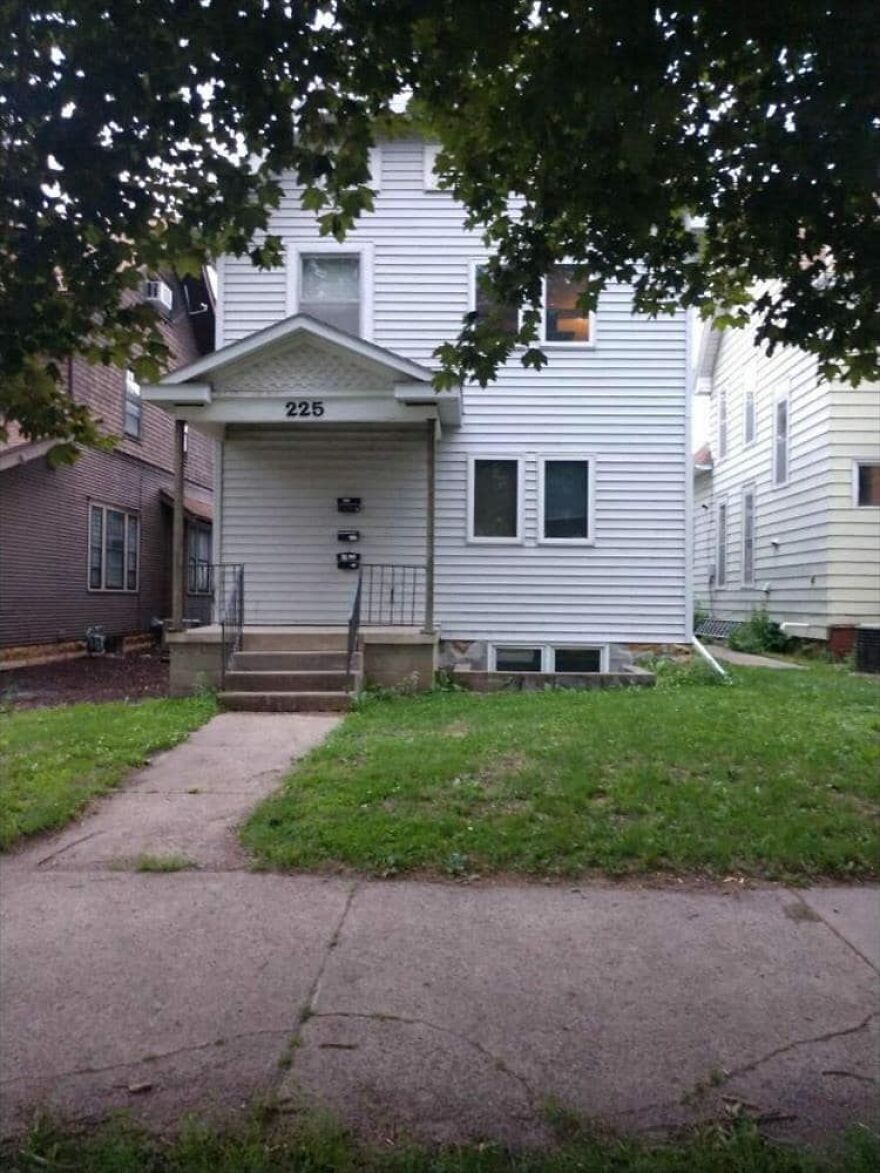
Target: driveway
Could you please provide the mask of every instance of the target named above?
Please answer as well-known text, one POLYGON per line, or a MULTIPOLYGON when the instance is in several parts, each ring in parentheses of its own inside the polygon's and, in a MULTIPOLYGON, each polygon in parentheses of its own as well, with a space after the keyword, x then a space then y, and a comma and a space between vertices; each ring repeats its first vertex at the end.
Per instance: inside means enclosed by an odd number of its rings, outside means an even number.
POLYGON ((337 719, 320 716, 225 714, 146 768, 79 825, 3 859, 0 935, 0 1107, 3 1131, 19 1129, 38 1103, 82 1121, 123 1106, 150 1124, 167 1126, 188 1110, 227 1114, 268 1093, 290 1108, 321 1103, 371 1137, 405 1128, 419 1138, 446 1141, 491 1137, 515 1143, 544 1140, 547 1099, 624 1129, 647 1130, 748 1111, 781 1136, 810 1140, 872 1116, 877 1104, 877 1007, 880 934, 879 889, 830 887, 796 892, 780 888, 543 884, 390 882, 252 872, 236 841, 235 826, 258 798, 273 788, 291 759, 320 741, 337 719), (198 869, 158 875, 118 869, 140 854, 184 854, 198 869))

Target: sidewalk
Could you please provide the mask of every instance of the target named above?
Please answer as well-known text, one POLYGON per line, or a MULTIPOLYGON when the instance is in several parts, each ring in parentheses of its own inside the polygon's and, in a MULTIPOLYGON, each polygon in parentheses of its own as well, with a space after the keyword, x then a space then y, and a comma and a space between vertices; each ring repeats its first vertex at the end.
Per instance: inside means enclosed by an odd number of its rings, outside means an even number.
POLYGON ((545 1140, 547 1100, 623 1129, 646 1130, 749 1111, 780 1136, 812 1140, 877 1113, 880 892, 877 888, 761 889, 475 883, 468 885, 250 873, 234 846, 233 824, 274 780, 290 754, 324 735, 312 717, 269 716, 255 752, 232 721, 162 757, 82 825, 3 860, 0 935, 0 1104, 4 1132, 21 1126, 37 1102, 81 1120, 122 1106, 153 1125, 170 1125, 188 1110, 229 1113, 268 1093, 290 1108, 320 1103, 374 1138, 403 1127, 421 1139, 445 1141, 492 1137, 516 1143, 545 1140), (110 869, 106 863, 121 852, 155 851, 162 843, 195 857, 202 869, 158 876, 110 869), (215 779, 217 803, 189 793, 194 768, 215 779))

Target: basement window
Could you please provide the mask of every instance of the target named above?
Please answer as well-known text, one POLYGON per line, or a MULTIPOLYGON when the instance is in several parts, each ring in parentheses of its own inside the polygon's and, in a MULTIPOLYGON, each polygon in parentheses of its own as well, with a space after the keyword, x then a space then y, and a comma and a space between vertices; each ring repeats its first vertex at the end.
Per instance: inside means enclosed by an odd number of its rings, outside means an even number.
POLYGON ((495 647, 494 652, 494 670, 500 672, 542 672, 543 651, 541 647, 512 647, 495 647))
POLYGON ((602 649, 598 647, 571 647, 553 649, 554 663, 554 673, 596 673, 602 671, 602 649))

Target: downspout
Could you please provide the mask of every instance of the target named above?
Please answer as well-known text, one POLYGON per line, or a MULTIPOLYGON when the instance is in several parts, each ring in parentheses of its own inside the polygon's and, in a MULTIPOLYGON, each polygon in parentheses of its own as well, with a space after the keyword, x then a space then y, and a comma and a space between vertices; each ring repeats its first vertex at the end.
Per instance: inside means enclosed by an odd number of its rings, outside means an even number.
POLYGON ((694 634, 692 637, 692 644, 694 648, 706 663, 721 677, 727 679, 729 674, 711 654, 694 634))

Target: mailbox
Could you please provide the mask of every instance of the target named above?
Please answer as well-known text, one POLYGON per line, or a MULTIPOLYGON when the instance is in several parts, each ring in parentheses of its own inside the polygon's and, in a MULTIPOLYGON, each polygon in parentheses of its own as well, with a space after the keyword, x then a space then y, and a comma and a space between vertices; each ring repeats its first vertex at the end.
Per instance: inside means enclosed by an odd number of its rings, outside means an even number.
POLYGON ((341 513, 359 513, 361 510, 361 498, 357 497, 337 497, 337 511, 341 513))
POLYGON ((351 529, 349 530, 341 530, 337 531, 337 539, 341 542, 352 543, 360 541, 360 531, 355 529, 351 529))
POLYGON ((344 570, 357 570, 360 566, 360 553, 353 551, 344 551, 337 554, 337 568, 344 570))

